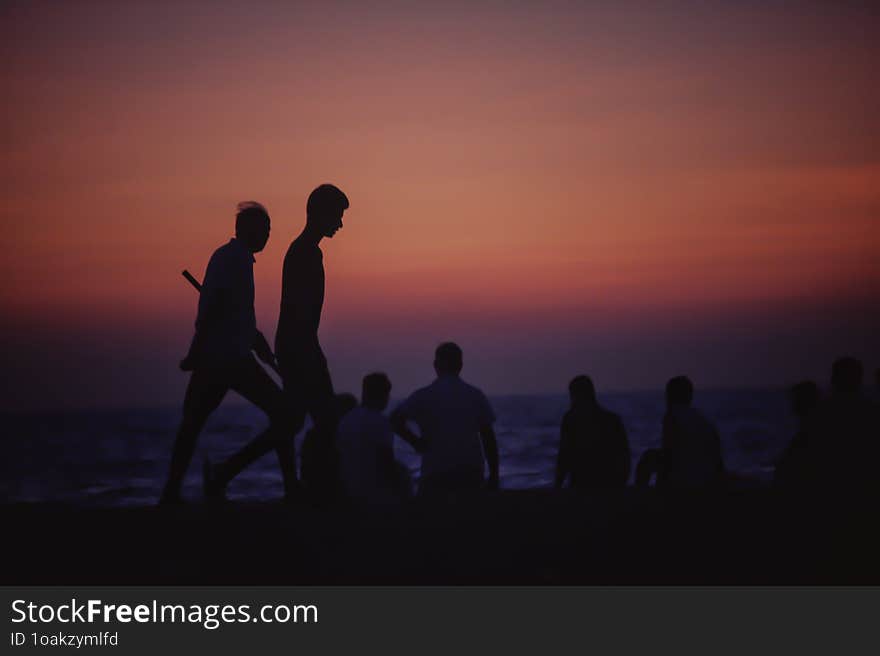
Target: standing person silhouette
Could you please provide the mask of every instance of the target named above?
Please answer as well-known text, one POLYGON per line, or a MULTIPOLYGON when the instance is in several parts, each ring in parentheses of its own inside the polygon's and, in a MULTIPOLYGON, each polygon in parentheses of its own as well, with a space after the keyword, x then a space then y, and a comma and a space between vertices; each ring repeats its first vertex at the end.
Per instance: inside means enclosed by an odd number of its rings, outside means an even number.
POLYGON ((220 404, 228 390, 232 389, 264 411, 270 419, 270 426, 257 438, 277 451, 287 491, 296 484, 294 450, 282 391, 254 358, 252 350, 267 364, 274 365, 274 357, 263 335, 257 330, 254 308, 254 254, 262 251, 269 238, 270 218, 265 208, 257 202, 239 203, 235 225, 235 237, 215 251, 208 264, 199 298, 195 334, 188 354, 181 363, 181 369, 192 372, 185 396, 182 419, 172 453, 169 475, 160 500, 163 505, 180 503, 182 482, 192 457, 198 436, 208 417, 220 404))
MULTIPOLYGON (((307 413, 311 416, 325 449, 332 449, 332 440, 338 418, 334 410, 334 392, 326 358, 319 343, 318 332, 325 291, 325 278, 322 252, 319 245, 323 238, 332 238, 343 226, 342 217, 349 204, 347 196, 333 184, 322 184, 312 191, 307 201, 305 226, 301 233, 291 244, 284 259, 280 313, 275 342, 277 358, 282 375, 292 438, 302 429, 307 413)), ((222 496, 227 483, 252 462, 274 447, 272 435, 260 435, 226 461, 206 470, 205 489, 209 496, 222 496)))
POLYGON ((391 424, 394 431, 422 454, 419 494, 427 496, 479 489, 487 484, 489 489, 499 489, 499 460, 497 442, 493 427, 495 416, 487 398, 481 390, 465 382, 460 376, 463 365, 463 351, 456 343, 448 342, 438 346, 435 352, 434 367, 437 376, 433 383, 414 392, 395 409, 391 417, 391 424), (408 426, 409 421, 419 426, 420 434, 416 434, 408 426), (487 482, 484 475, 487 466, 489 475, 487 482))

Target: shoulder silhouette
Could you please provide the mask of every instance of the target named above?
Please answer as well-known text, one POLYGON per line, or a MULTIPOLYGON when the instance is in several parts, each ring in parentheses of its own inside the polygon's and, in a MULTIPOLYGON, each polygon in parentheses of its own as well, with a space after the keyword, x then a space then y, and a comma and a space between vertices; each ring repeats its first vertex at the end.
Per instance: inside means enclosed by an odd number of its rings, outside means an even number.
POLYGON ((463 367, 463 352, 456 343, 448 342, 440 345, 435 352, 434 369, 437 376, 433 383, 414 392, 396 408, 392 416, 392 425, 396 433, 422 454, 419 494, 426 495, 452 493, 478 489, 486 485, 493 489, 498 487, 499 471, 497 442, 493 428, 495 415, 484 393, 461 379, 460 374, 463 367), (419 427, 419 435, 410 429, 409 422, 419 427), (489 479, 485 478, 487 465, 489 479))
POLYGON ((569 387, 571 406, 564 418, 560 430, 560 443, 557 461, 556 486, 561 488, 568 479, 572 488, 587 489, 603 489, 624 487, 628 481, 630 469, 630 451, 626 432, 623 423, 618 415, 603 408, 597 401, 593 382, 588 376, 581 375, 572 380, 569 387))

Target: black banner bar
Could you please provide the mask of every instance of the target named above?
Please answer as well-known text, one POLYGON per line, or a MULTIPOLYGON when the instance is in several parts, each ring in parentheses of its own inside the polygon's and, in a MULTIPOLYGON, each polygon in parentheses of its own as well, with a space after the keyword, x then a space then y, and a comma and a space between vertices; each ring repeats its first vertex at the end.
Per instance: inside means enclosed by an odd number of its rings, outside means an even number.
POLYGON ((677 651, 687 648, 713 654, 718 648, 755 650, 811 648, 840 654, 875 642, 874 620, 880 597, 880 588, 692 588, 386 587, 337 588, 319 587, 10 587, 0 589, 5 618, 4 653, 51 653, 56 650, 106 650, 121 654, 207 653, 307 654, 364 651, 385 655, 445 651, 449 653, 542 653, 569 650, 634 653, 677 651))

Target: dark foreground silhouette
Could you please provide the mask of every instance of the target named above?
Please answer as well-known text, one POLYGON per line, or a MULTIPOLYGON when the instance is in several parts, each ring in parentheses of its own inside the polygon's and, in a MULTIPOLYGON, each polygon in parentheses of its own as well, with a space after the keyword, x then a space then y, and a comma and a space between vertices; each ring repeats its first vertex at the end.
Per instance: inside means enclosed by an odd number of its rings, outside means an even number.
POLYGON ((647 487, 654 478, 656 487, 686 491, 694 493, 715 487, 724 481, 724 468, 722 456, 721 439, 715 426, 698 410, 692 406, 694 386, 687 376, 676 376, 668 381, 665 392, 667 409, 663 419, 660 448, 646 450, 636 467, 635 484, 640 487, 647 487))
POLYGON ((270 218, 263 205, 253 202, 239 204, 235 222, 235 237, 215 251, 209 262, 200 292, 195 334, 188 353, 181 363, 181 369, 192 372, 185 395, 182 418, 173 449, 168 476, 160 501, 163 505, 181 504, 181 485, 195 449, 197 439, 208 418, 219 406, 228 391, 233 390, 265 412, 271 424, 256 440, 277 452, 286 490, 291 491, 296 483, 295 456, 284 397, 277 385, 255 359, 252 350, 262 361, 274 366, 274 357, 263 335, 257 330, 254 308, 253 254, 263 250, 270 235, 270 218))
POLYGON ((583 489, 612 489, 626 486, 630 475, 631 457, 626 431, 620 417, 599 405, 592 380, 588 376, 582 375, 573 379, 569 386, 571 407, 564 417, 560 430, 560 442, 555 480, 556 487, 562 487, 568 479, 572 488, 583 489))
POLYGON ((790 492, 844 492, 871 495, 880 491, 880 475, 877 470, 877 464, 880 459, 880 408, 876 402, 872 403, 863 391, 863 366, 856 358, 842 357, 832 365, 830 394, 823 400, 817 386, 811 382, 800 383, 792 389, 792 405, 800 428, 778 463, 774 483, 780 488, 790 492))
MULTIPOLYGON (((325 292, 325 278, 322 252, 318 244, 325 238, 332 238, 343 226, 342 217, 350 202, 341 189, 325 183, 313 190, 307 201, 305 228, 290 245, 283 264, 281 303, 276 338, 276 354, 283 381, 286 426, 285 430, 290 441, 303 428, 307 414, 312 417, 316 433, 313 439, 327 443, 320 447, 328 454, 339 415, 335 407, 335 396, 327 361, 319 342, 318 333, 325 292)), ((274 433, 262 433, 230 458, 206 471, 206 487, 214 496, 221 497, 230 481, 253 462, 278 446, 274 433)), ((291 500, 298 491, 294 486, 286 486, 286 494, 291 500)), ((328 481, 323 486, 333 488, 333 481, 328 481)))
MULTIPOLYGON (((673 379, 667 391, 670 412, 664 420, 660 464, 690 484, 597 489, 493 491, 486 488, 413 498, 376 512, 341 503, 313 504, 301 496, 293 503, 167 505, 153 508, 88 508, 46 504, 0 506, 5 539, 0 575, 6 584, 679 584, 880 584, 880 532, 877 528, 877 485, 878 405, 862 396, 862 365, 848 357, 834 363, 829 399, 815 403, 815 392, 801 387, 793 399, 803 418, 797 449, 805 449, 809 484, 743 488, 732 476, 715 476, 721 469, 714 429, 689 411, 692 388, 685 380, 673 379), (277 557, 261 556, 268 547, 277 557)), ((381 400, 367 402, 377 414, 387 401, 389 382, 383 381, 381 400)))
POLYGON ((482 492, 439 503, 420 498, 384 514, 357 513, 340 508, 323 509, 307 504, 197 504, 171 508, 87 509, 48 505, 0 507, 6 540, 0 575, 6 584, 586 584, 787 584, 880 584, 880 537, 876 528, 876 500, 860 497, 818 497, 806 503, 772 490, 718 491, 692 495, 629 488, 612 492, 585 494, 572 490, 534 490, 482 492))

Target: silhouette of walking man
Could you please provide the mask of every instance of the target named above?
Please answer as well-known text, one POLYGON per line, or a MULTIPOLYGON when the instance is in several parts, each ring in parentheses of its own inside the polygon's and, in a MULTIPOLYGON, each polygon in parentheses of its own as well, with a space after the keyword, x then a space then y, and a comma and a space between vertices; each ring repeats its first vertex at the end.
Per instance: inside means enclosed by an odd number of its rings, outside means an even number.
MULTIPOLYGON (((318 332, 325 291, 325 278, 322 252, 319 245, 323 238, 332 238, 343 226, 342 217, 349 204, 347 196, 333 184, 322 184, 312 191, 307 201, 305 228, 291 244, 284 259, 281 304, 275 344, 278 361, 283 380, 291 439, 302 429, 307 413, 311 416, 321 440, 328 448, 332 448, 332 438, 338 418, 334 410, 334 391, 326 359, 319 343, 318 332)), ((206 470, 205 488, 209 495, 221 497, 228 482, 251 463, 274 447, 274 435, 262 434, 226 461, 206 470)))
POLYGON ((262 361, 274 366, 274 357, 263 335, 257 330, 254 308, 253 254, 263 250, 270 234, 270 219, 265 207, 252 201, 239 204, 235 224, 236 236, 214 252, 208 264, 199 298, 195 334, 188 354, 180 364, 183 370, 192 372, 184 400, 183 415, 173 450, 168 479, 160 500, 162 504, 180 503, 182 482, 192 457, 198 436, 208 417, 220 404, 228 390, 232 389, 264 411, 270 419, 270 426, 258 437, 277 451, 286 488, 296 483, 294 454, 282 391, 253 357, 252 349, 262 361))

